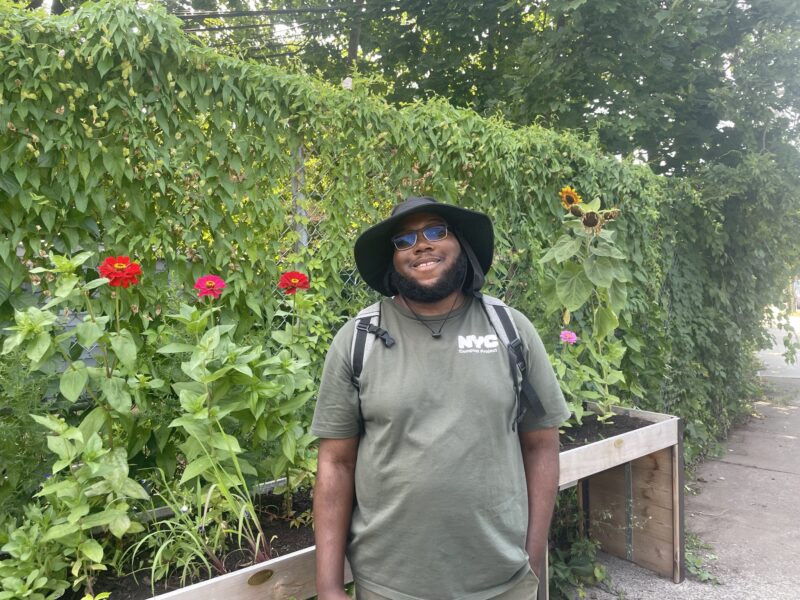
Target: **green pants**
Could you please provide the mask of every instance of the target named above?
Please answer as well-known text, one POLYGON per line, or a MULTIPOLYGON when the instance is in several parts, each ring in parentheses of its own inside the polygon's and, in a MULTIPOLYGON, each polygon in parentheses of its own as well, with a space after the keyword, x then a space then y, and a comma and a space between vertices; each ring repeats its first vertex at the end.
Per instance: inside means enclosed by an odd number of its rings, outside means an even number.
MULTIPOLYGON (((501 594, 491 600, 536 600, 538 588, 538 579, 531 570, 523 579, 512 588, 501 594)), ((365 589, 356 589, 356 600, 389 600, 385 597, 365 589)))

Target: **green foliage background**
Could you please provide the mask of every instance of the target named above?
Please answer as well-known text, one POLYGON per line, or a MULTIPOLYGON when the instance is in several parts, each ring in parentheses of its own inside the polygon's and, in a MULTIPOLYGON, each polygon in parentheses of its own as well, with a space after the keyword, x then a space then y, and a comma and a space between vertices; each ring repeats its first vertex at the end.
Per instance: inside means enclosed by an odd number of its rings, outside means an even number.
MULTIPOLYGON (((144 328, 158 320, 165 296, 207 272, 221 273, 230 285, 226 310, 237 316, 242 327, 273 324, 279 298, 275 285, 280 272, 297 267, 309 272, 316 290, 325 296, 327 331, 368 298, 363 286, 353 285, 352 242, 359 230, 381 218, 393 202, 407 194, 423 193, 488 212, 495 219, 498 241, 492 288, 530 315, 553 348, 562 315, 549 312, 545 284, 552 275, 536 260, 556 238, 563 212, 556 192, 572 184, 584 198, 623 208, 617 227, 631 270, 627 307, 615 335, 627 344, 621 395, 631 402, 689 417, 703 435, 723 432, 745 396, 750 353, 763 340, 764 307, 776 298, 788 272, 786 257, 798 255, 792 228, 796 220, 796 181, 766 153, 755 155, 735 167, 710 166, 702 188, 652 175, 647 169, 603 155, 594 141, 531 126, 521 128, 434 100, 393 109, 358 81, 351 91, 280 70, 228 58, 188 42, 175 19, 154 8, 139 12, 131 2, 89 5, 75 14, 51 17, 7 7, 2 14, 2 88, 0 152, 0 318, 8 323, 14 310, 37 301, 25 284, 30 267, 43 265, 46 251, 70 254, 86 248, 136 256, 161 291, 128 293, 144 328)), ((580 332, 591 319, 578 310, 573 325, 580 332)))

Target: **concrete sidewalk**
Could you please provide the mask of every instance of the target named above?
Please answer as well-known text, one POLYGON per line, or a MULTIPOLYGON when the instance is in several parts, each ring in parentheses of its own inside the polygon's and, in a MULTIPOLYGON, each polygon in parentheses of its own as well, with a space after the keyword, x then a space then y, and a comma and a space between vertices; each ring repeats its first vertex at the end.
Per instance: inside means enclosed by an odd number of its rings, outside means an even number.
POLYGON ((697 556, 716 555, 716 560, 706 560, 707 569, 720 583, 702 583, 690 576, 679 585, 625 561, 601 553, 601 562, 606 565, 609 576, 603 587, 588 589, 587 597, 594 600, 722 600, 797 600, 800 596, 800 491, 800 365, 785 365, 782 356, 781 332, 774 332, 777 338, 776 347, 759 355, 765 368, 760 372, 767 386, 767 398, 756 404, 753 418, 748 423, 732 432, 720 457, 699 467, 691 487, 694 493, 685 495, 687 548, 697 556), (710 546, 710 551, 698 548, 692 537, 710 546))

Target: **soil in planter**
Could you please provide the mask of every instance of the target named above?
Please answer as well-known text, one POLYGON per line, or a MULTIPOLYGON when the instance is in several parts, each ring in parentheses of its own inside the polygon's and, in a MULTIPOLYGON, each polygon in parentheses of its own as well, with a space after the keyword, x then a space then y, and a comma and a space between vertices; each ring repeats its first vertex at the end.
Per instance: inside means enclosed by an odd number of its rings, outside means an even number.
MULTIPOLYGON (((263 531, 271 546, 272 558, 285 555, 314 545, 313 531, 310 525, 295 527, 286 519, 278 518, 284 497, 266 493, 253 499, 259 514, 263 531)), ((111 572, 102 573, 94 585, 95 594, 106 591, 111 593, 112 600, 143 600, 154 597, 148 568, 134 574, 120 578, 111 572)), ((225 568, 228 573, 252 564, 251 552, 234 549, 225 556, 225 568)), ((311 510, 310 491, 300 491, 294 495, 293 508, 295 515, 300 515, 311 510)), ((180 572, 165 580, 157 581, 154 587, 156 596, 181 587, 180 572)), ((68 591, 63 597, 67 600, 78 600, 83 597, 84 591, 77 592, 68 591)), ((201 578, 185 582, 188 585, 208 579, 207 571, 203 569, 201 578)), ((212 573, 213 578, 221 573, 212 573)), ((129 562, 124 568, 130 568, 129 562)))
POLYGON ((604 439, 608 438, 653 424, 652 422, 636 417, 617 414, 603 422, 599 421, 596 415, 586 415, 582 420, 582 426, 564 429, 560 437, 561 451, 563 451, 582 446, 604 439))

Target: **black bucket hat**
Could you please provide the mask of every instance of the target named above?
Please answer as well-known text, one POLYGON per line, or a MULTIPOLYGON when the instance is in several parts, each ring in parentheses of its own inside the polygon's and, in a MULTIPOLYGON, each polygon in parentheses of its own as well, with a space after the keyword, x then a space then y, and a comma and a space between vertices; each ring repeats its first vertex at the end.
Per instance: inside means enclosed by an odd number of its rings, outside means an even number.
POLYGON ((354 253, 356 264, 360 275, 369 286, 385 296, 392 296, 396 294, 390 282, 394 250, 390 237, 396 232, 401 221, 413 214, 428 213, 439 215, 445 220, 457 238, 467 256, 470 267, 468 274, 466 288, 476 293, 482 286, 493 259, 494 235, 492 223, 487 215, 455 206, 441 203, 430 197, 410 197, 394 207, 390 217, 363 232, 355 242, 354 253))

